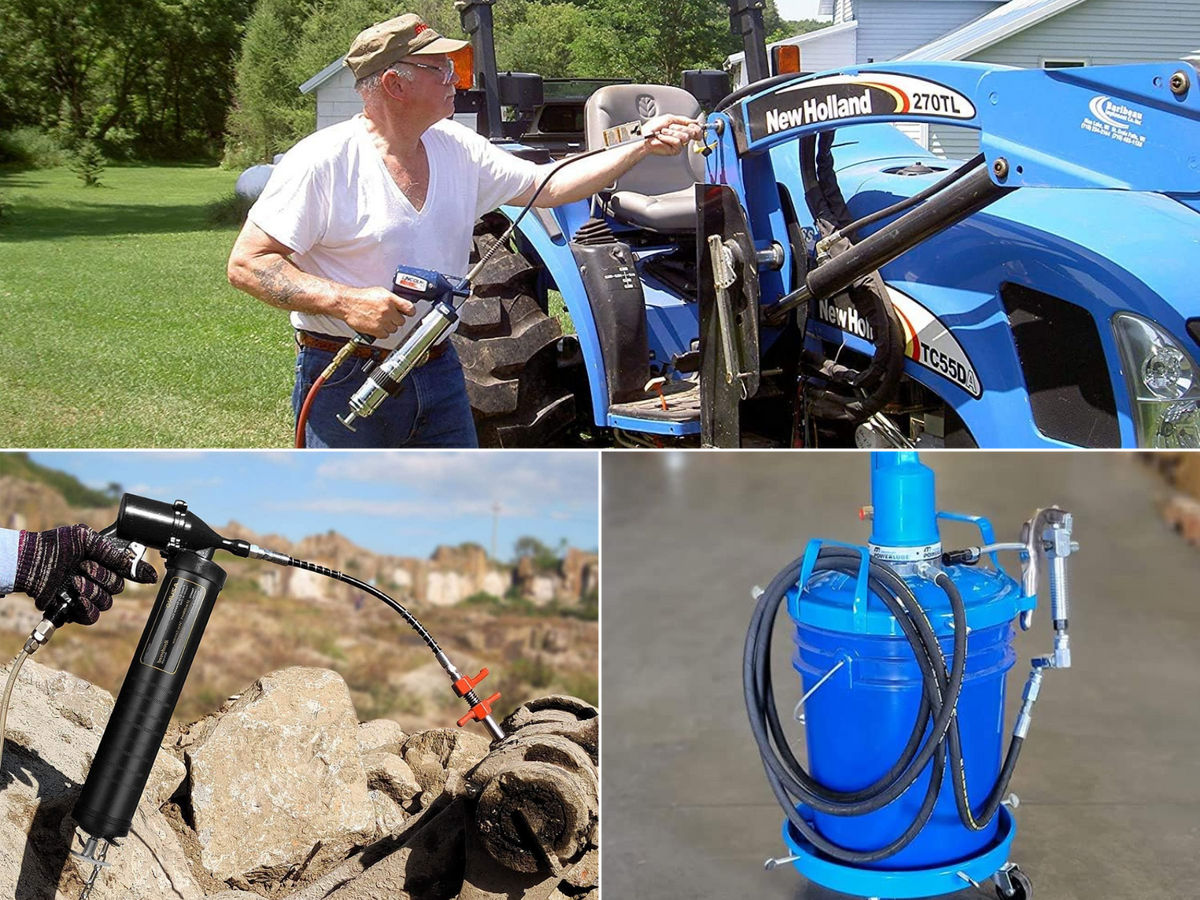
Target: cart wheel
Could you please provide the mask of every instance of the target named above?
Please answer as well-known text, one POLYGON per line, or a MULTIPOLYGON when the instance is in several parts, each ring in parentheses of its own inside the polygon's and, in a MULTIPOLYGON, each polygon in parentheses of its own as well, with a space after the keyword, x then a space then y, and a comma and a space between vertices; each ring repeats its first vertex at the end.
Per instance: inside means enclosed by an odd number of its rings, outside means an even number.
POLYGON ((996 884, 996 892, 999 900, 1033 900, 1033 890, 1030 878, 1016 866, 1015 866, 1008 871, 1008 875, 1014 889, 1012 893, 1005 893, 1001 887, 996 884))

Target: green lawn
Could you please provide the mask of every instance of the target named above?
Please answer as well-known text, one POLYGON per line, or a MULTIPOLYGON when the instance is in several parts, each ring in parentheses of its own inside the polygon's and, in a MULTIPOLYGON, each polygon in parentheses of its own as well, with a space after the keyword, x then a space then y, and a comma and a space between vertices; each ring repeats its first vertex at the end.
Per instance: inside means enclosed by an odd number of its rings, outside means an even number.
POLYGON ((100 188, 84 188, 70 170, 0 171, 0 199, 12 207, 0 220, 0 315, 5 326, 0 345, 0 445, 18 447, 131 447, 290 446, 294 351, 287 316, 229 287, 223 274, 237 228, 209 226, 205 205, 231 191, 236 174, 214 168, 175 165, 107 167, 100 188))

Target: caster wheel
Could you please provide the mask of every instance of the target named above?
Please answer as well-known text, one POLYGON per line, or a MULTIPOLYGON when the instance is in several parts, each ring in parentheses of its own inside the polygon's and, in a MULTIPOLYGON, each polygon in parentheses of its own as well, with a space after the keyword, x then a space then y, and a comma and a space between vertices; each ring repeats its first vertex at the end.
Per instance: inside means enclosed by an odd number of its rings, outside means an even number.
POLYGON ((1006 893, 1000 886, 996 884, 996 893, 999 900, 1033 900, 1033 890, 1030 878, 1022 870, 1015 866, 1007 872, 1013 888, 1012 893, 1006 893))

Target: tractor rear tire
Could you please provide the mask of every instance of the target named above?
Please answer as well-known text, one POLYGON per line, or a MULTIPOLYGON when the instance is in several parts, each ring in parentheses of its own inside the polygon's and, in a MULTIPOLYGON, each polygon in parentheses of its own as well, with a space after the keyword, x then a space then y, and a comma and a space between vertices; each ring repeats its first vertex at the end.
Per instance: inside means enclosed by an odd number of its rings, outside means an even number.
MULTIPOLYGON (((576 416, 575 394, 560 367, 560 342, 565 340, 559 322, 542 309, 536 295, 537 267, 507 245, 498 248, 473 282, 472 293, 460 309, 460 325, 452 339, 460 358, 481 447, 545 447, 574 423, 576 416)), ((488 216, 477 225, 471 259, 472 264, 497 243, 499 233, 508 221, 488 216)))

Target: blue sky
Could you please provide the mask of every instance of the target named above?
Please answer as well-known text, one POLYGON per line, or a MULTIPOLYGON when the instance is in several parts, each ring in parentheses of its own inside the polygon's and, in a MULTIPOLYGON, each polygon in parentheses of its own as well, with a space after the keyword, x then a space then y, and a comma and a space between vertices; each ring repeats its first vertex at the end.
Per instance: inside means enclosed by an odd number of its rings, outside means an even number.
POLYGON ((124 490, 164 501, 187 500, 190 509, 217 529, 233 519, 261 534, 276 533, 293 540, 332 529, 374 552, 405 556, 427 557, 437 545, 473 541, 490 548, 494 503, 500 505, 496 551, 501 559, 510 559, 515 539, 531 534, 552 547, 563 537, 573 546, 593 550, 598 547, 598 454, 591 452, 506 452, 372 452, 40 451, 29 454, 39 464, 69 472, 88 485, 101 488, 116 481, 124 490))

